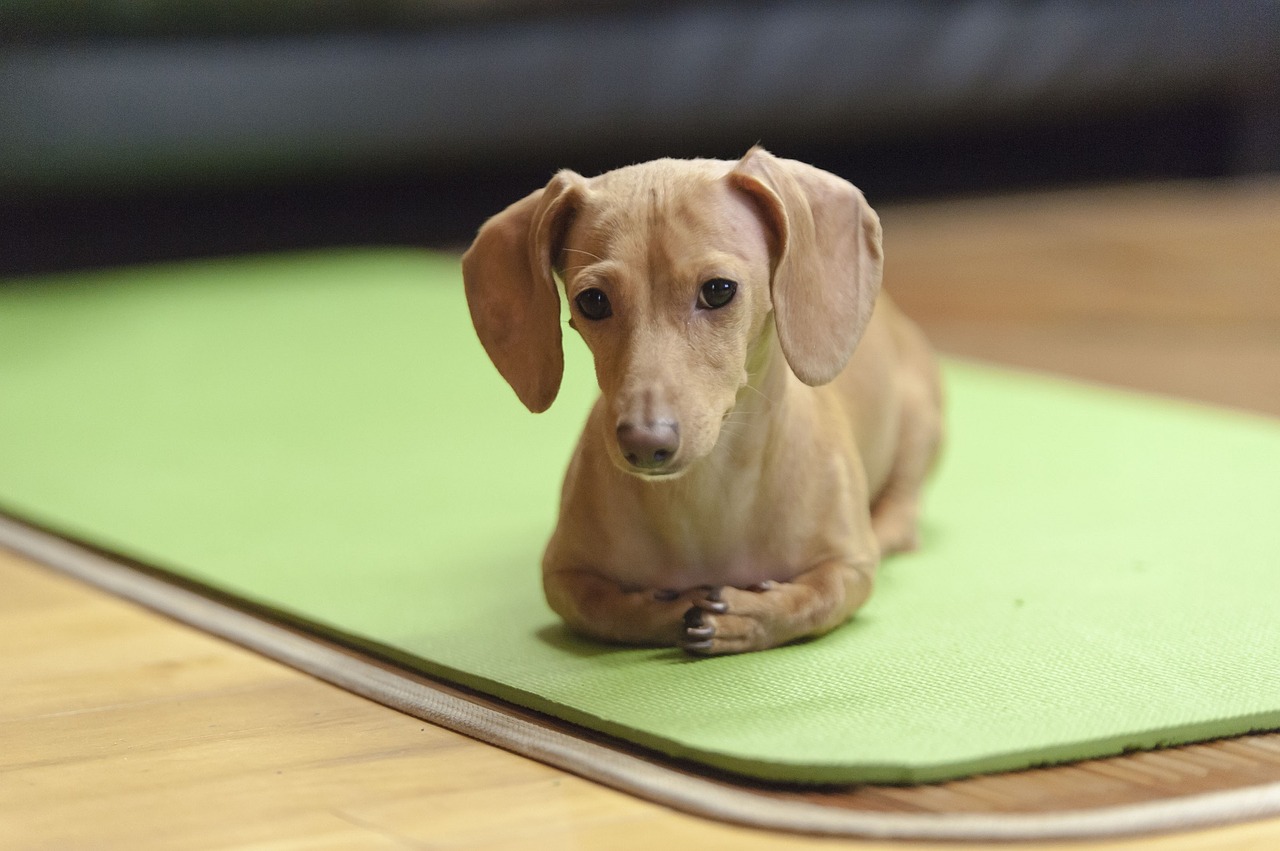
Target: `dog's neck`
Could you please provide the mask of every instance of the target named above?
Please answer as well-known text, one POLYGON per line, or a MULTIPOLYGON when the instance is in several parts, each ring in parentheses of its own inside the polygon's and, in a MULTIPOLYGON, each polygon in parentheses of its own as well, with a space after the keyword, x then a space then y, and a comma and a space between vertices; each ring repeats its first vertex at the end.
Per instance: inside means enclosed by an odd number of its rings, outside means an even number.
POLYGON ((797 380, 787 364, 781 349, 774 323, 770 317, 748 351, 747 370, 748 382, 739 390, 736 403, 718 442, 717 449, 722 445, 731 451, 739 452, 767 439, 769 433, 786 415, 790 397, 789 386, 797 380))

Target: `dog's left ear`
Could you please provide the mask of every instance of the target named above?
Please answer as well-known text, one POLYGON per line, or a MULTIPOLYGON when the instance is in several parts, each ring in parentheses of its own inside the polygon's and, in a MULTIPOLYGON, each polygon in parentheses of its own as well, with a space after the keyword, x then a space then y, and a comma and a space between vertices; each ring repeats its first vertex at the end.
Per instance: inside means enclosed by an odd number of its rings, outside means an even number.
POLYGON ((771 235, 774 267, 771 293, 781 348, 794 373, 808 385, 821 385, 834 379, 848 362, 868 323, 881 285, 883 260, 880 221, 857 188, 832 174, 797 161, 781 159, 758 147, 753 147, 729 173, 730 183, 753 198, 771 235))

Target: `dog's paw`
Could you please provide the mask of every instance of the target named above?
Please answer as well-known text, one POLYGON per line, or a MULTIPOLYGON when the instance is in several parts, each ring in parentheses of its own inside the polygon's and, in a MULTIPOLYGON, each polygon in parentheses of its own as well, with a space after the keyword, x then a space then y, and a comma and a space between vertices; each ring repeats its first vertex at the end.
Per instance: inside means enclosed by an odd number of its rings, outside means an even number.
MULTIPOLYGON (((688 611, 701 607, 723 611, 724 604, 708 598, 717 596, 712 588, 704 586, 681 590, 660 588, 654 589, 624 588, 619 619, 626 622, 628 629, 642 637, 630 643, 650 643, 667 646, 678 645, 687 640, 685 620, 688 611)), ((599 624, 597 619, 591 624, 599 624)))
POLYGON ((686 652, 697 655, 725 655, 769 648, 779 643, 775 638, 770 611, 772 607, 766 597, 780 587, 776 582, 765 582, 743 589, 732 588, 710 589, 704 596, 694 599, 694 605, 684 614, 684 631, 680 645, 686 652))

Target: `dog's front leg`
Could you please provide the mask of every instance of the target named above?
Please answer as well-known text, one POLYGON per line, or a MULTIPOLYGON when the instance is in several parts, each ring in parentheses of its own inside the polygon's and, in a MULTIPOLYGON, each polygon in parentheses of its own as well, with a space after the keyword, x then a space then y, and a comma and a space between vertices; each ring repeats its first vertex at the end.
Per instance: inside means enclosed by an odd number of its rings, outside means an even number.
POLYGON ((770 648, 802 638, 826 633, 847 620, 867 599, 871 591, 875 560, 857 562, 826 561, 787 582, 770 582, 745 589, 730 587, 714 590, 703 598, 697 598, 685 614, 685 628, 679 644, 687 651, 699 655, 722 655, 770 648))
POLYGON ((709 599, 712 589, 698 588, 681 591, 627 588, 599 574, 586 570, 557 570, 544 573, 544 591, 551 607, 574 631, 609 642, 653 646, 677 646, 685 637, 685 615, 693 608, 724 611, 726 604, 709 599))

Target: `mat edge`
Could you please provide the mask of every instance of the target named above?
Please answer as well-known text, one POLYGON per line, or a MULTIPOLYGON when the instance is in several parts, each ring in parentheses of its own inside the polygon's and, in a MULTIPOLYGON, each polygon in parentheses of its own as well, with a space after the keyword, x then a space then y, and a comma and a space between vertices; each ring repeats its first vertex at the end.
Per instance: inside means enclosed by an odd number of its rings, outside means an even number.
POLYGON ((1280 815, 1280 783, 1102 808, 1029 814, 889 813, 843 810, 805 802, 784 801, 679 772, 627 753, 484 706, 353 657, 224 604, 143 573, 5 515, 0 515, 0 545, 92 586, 155 611, 383 705, 590 780, 687 813, 756 828, 873 839, 1024 841, 1099 838, 1169 832, 1224 825, 1280 815))

